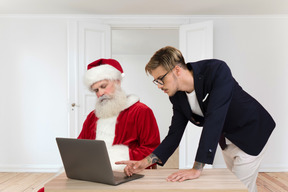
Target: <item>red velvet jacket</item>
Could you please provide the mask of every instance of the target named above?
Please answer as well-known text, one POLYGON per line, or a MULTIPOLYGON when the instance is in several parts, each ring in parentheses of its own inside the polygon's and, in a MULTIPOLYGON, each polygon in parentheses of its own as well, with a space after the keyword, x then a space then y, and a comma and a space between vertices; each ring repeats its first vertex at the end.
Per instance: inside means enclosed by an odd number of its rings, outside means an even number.
MULTIPOLYGON (((137 102, 121 112, 118 117, 115 130, 115 136, 114 140, 113 145, 120 144, 127 145, 129 148, 129 152, 130 160, 140 160, 151 154, 154 149, 160 144, 160 137, 158 128, 156 120, 152 111, 149 107, 142 103, 138 101, 137 102)), ((83 125, 82 131, 78 137, 78 139, 90 139, 94 140, 96 137, 96 131, 98 118, 96 116, 93 109, 87 117, 83 125)))

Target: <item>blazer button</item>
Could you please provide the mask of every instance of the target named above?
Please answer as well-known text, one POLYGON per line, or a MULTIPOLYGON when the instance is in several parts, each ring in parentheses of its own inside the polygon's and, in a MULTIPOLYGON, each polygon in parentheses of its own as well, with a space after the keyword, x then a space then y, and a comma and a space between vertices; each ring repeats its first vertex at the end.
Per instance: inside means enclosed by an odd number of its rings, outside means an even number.
POLYGON ((211 153, 212 153, 212 149, 207 150, 211 153))

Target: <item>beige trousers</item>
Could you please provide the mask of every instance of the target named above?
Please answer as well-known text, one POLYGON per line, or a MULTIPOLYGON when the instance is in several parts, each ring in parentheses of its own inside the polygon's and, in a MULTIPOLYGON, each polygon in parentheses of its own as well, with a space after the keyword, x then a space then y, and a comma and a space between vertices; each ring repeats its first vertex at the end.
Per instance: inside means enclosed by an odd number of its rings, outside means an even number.
POLYGON ((258 156, 252 156, 246 153, 229 141, 227 143, 227 148, 224 150, 222 150, 223 155, 227 168, 237 176, 247 187, 249 191, 250 192, 257 192, 257 187, 256 182, 260 165, 261 162, 264 156, 264 154, 266 150, 266 145, 258 156))

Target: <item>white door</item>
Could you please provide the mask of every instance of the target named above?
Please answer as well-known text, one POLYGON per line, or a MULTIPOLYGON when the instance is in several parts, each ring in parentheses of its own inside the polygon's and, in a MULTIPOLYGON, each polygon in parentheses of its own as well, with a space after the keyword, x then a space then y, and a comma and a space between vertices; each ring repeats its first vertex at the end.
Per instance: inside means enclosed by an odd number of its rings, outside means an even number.
MULTIPOLYGON (((213 57, 213 21, 203 22, 199 23, 180 26, 179 33, 179 48, 183 55, 186 63, 200 60, 205 59, 209 59, 213 57)), ((187 127, 184 134, 179 147, 179 169, 185 169, 192 168, 194 163, 195 158, 202 129, 202 128, 196 126, 191 123, 188 123, 187 127)), ((208 165, 204 167, 209 167, 208 165)))
POLYGON ((94 93, 90 92, 84 84, 84 75, 87 69, 87 65, 92 62, 100 58, 111 58, 111 30, 110 26, 86 22, 71 22, 68 27, 68 31, 69 37, 68 41, 69 53, 69 83, 71 83, 69 86, 69 103, 70 107, 69 122, 70 126, 69 135, 71 137, 77 137, 81 131, 83 123, 86 117, 94 108, 96 97, 94 93))

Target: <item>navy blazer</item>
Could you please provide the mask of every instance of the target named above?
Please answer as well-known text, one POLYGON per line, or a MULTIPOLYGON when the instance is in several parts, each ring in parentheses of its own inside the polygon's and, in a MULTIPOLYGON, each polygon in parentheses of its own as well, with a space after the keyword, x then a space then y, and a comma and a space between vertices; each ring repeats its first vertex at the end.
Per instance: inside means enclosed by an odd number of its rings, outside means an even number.
POLYGON ((161 161, 160 165, 164 165, 167 160, 171 156, 178 146, 188 122, 189 121, 198 126, 203 126, 195 161, 207 164, 212 164, 214 159, 219 139, 222 134, 242 150, 248 154, 256 156, 260 153, 268 140, 275 126, 275 122, 262 105, 240 87, 233 77, 229 68, 225 62, 214 59, 209 60, 204 60, 187 64, 188 69, 193 71, 194 81, 194 87, 197 99, 204 116, 204 117, 193 114, 188 101, 186 93, 182 91, 178 91, 175 95, 169 98, 173 106, 173 115, 168 134, 158 147, 153 152, 161 161))

